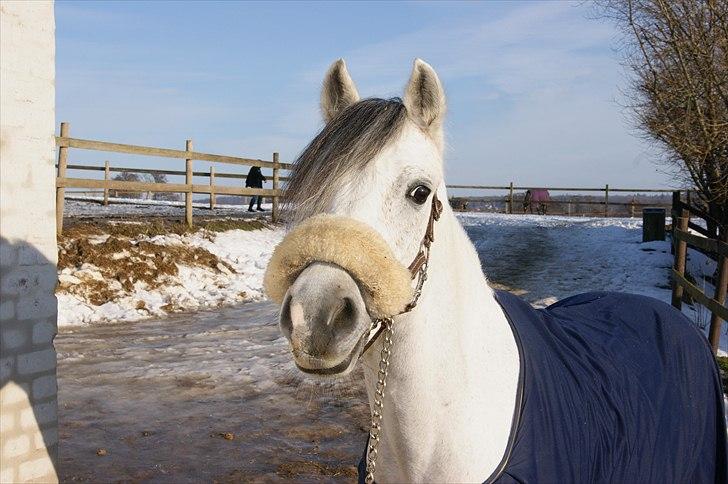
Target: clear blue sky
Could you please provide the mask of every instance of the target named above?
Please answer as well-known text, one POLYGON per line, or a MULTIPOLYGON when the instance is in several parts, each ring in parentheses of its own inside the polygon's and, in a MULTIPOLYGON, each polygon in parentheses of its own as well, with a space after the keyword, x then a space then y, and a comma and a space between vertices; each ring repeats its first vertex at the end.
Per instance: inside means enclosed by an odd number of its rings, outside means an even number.
MULTIPOLYGON (((328 64, 343 56, 362 96, 400 96, 415 57, 421 57, 436 68, 445 86, 449 103, 446 162, 449 183, 556 185, 669 187, 675 184, 654 165, 656 155, 634 133, 619 100, 627 78, 615 49, 616 34, 613 26, 592 18, 590 6, 564 2, 530 3, 441 3, 419 2, 396 3, 76 2, 57 1, 57 119, 72 122, 72 136, 181 149, 186 138, 192 138, 198 151, 263 158, 278 150, 283 161, 291 161, 321 127, 318 105, 320 82, 328 64)), ((70 161, 95 160, 98 156, 76 151, 70 161)), ((111 156, 135 167, 151 163, 111 156)), ((181 167, 178 161, 158 160, 163 167, 181 167)))

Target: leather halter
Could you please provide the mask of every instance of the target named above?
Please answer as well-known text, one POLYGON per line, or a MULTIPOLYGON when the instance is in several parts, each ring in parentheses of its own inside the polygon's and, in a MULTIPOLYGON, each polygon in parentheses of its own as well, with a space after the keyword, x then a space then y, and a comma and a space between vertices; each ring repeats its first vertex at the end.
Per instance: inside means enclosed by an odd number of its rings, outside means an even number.
MULTIPOLYGON (((410 271, 412 280, 419 276, 420 277, 414 298, 397 316, 403 314, 410 312, 416 305, 422 285, 427 277, 426 271, 430 252, 430 248, 435 239, 434 236, 434 223, 439 220, 443 210, 443 204, 434 193, 432 200, 430 214, 425 234, 420 246, 420 250, 409 265, 408 270, 410 271)), ((366 352, 382 333, 386 326, 381 320, 377 320, 378 326, 374 333, 365 344, 361 352, 362 355, 366 352)))

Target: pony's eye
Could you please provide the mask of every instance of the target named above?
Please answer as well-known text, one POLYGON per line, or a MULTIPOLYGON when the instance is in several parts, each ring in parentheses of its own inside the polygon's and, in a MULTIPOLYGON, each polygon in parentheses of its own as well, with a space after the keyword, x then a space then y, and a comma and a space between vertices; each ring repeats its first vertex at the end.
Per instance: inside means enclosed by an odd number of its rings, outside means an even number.
POLYGON ((412 199, 416 203, 420 205, 426 202, 432 190, 426 186, 422 185, 418 185, 410 190, 408 197, 412 199))

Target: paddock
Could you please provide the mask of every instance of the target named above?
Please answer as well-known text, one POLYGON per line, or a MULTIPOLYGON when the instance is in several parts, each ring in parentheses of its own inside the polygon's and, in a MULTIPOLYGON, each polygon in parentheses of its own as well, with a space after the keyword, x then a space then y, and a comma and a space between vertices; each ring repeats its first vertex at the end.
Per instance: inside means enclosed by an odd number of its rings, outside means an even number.
MULTIPOLYGON (((192 313, 182 313, 163 319, 63 329, 55 342, 59 352, 59 407, 62 480, 152 480, 161 482, 210 481, 225 482, 243 478, 258 482, 291 479, 351 482, 367 432, 369 411, 358 371, 342 384, 322 388, 303 379, 290 360, 288 345, 277 328, 277 307, 267 301, 192 313)), ((636 219, 612 219, 493 214, 461 214, 460 219, 474 243, 495 287, 507 288, 539 307, 597 284, 605 289, 641 293, 669 301, 671 294, 666 278, 672 261, 669 242, 641 243, 641 221, 636 219), (558 285, 544 283, 558 279, 558 285)), ((728 349, 724 334, 721 349, 728 349)))

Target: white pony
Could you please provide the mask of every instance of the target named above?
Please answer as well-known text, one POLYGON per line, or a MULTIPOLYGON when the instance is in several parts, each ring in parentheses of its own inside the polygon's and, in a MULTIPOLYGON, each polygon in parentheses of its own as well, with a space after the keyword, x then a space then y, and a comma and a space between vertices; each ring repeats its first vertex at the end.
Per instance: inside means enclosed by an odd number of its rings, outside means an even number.
POLYGON ((290 234, 291 242, 278 248, 266 275, 266 288, 273 299, 282 302, 280 326, 291 344, 296 365, 305 372, 324 375, 346 375, 361 358, 373 415, 380 415, 376 470, 377 481, 480 482, 496 474, 510 451, 513 420, 517 417, 522 396, 518 388, 522 362, 517 338, 501 305, 486 280, 473 245, 447 203, 434 222, 435 199, 448 200, 443 173, 443 120, 446 109, 445 95, 437 74, 427 63, 417 59, 402 100, 361 100, 342 59, 333 64, 326 75, 321 102, 326 127, 300 157, 289 186, 293 222, 303 228, 290 234), (404 297, 401 288, 402 272, 421 251, 428 225, 434 225, 434 237, 425 266, 427 281, 421 281, 421 295, 415 307, 402 311, 402 301, 414 296, 407 276, 404 297), (374 319, 391 323, 393 335, 375 340, 371 348, 363 352, 374 319), (381 357, 388 359, 386 390, 377 395, 381 357), (387 306, 387 294, 396 294, 396 309, 387 306), (311 225, 306 220, 321 213, 311 225))

